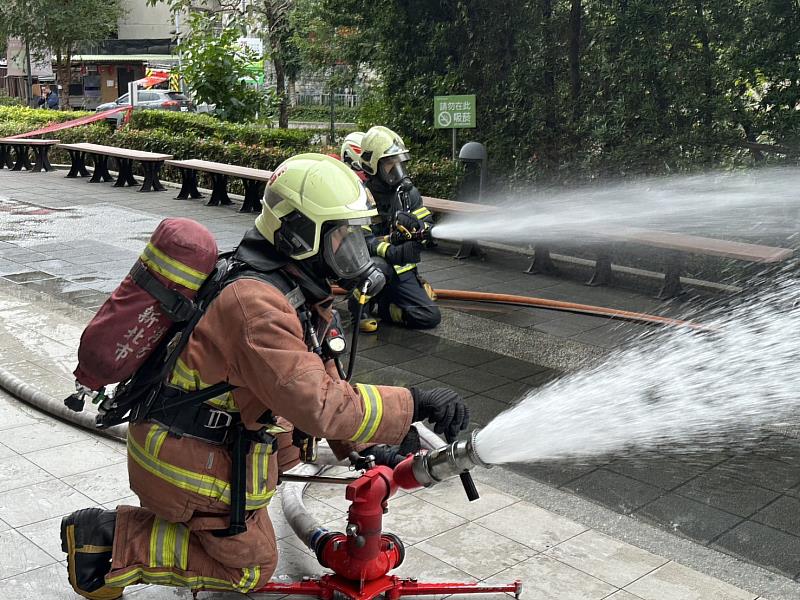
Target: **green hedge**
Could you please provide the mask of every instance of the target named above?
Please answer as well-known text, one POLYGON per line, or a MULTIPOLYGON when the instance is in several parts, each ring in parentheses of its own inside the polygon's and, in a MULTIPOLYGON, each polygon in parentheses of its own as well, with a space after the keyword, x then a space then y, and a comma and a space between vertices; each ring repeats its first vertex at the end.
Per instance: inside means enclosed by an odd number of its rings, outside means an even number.
POLYGON ((24 125, 41 126, 55 122, 62 122, 93 114, 93 112, 83 111, 61 111, 41 109, 35 109, 19 106, 0 106, 0 125, 11 122, 19 123, 24 125))
POLYGON ((433 161, 429 160, 412 158, 409 164, 410 175, 415 185, 423 195, 447 199, 455 199, 464 175, 463 165, 457 161, 447 160, 433 161))
POLYGON ((262 125, 248 124, 237 124, 221 121, 208 115, 167 111, 141 110, 133 112, 130 127, 137 130, 163 130, 179 135, 193 135, 200 138, 214 139, 226 142, 292 149, 300 151, 307 149, 318 132, 311 130, 291 129, 273 129, 262 125))

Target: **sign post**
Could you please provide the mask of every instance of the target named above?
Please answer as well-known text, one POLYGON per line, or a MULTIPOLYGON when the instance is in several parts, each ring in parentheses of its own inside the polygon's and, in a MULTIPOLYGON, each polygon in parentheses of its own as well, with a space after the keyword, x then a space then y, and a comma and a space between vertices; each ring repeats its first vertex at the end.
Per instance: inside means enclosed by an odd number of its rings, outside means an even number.
POLYGON ((452 129, 452 159, 456 158, 457 129, 464 128, 476 128, 476 106, 475 95, 454 95, 450 96, 434 96, 434 129, 452 129))

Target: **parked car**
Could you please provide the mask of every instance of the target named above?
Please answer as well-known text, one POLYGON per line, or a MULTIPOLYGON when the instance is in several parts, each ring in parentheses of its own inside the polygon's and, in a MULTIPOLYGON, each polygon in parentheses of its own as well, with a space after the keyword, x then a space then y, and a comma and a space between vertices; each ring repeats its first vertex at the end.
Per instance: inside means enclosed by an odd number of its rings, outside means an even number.
MULTIPOLYGON (((182 93, 174 91, 157 89, 139 91, 137 107, 149 109, 156 109, 177 111, 181 111, 185 112, 194 110, 194 105, 192 101, 182 93)), ((96 112, 102 112, 130 105, 129 94, 126 93, 113 102, 101 104, 96 108, 96 112)))

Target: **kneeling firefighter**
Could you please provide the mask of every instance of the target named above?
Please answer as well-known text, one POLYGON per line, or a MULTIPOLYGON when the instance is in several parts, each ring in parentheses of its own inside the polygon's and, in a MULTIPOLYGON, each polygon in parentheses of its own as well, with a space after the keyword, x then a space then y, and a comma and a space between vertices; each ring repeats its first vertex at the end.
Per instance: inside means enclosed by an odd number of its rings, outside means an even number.
MULTIPOLYGON (((362 136, 358 160, 351 161, 351 167, 366 175, 366 186, 375 198, 380 220, 365 229, 368 246, 376 264, 383 270, 387 280, 383 290, 375 299, 379 318, 412 328, 425 329, 436 327, 441 319, 432 288, 422 279, 417 270, 422 246, 430 242, 428 233, 433 224, 431 213, 423 204, 421 195, 411 181, 406 168, 410 155, 402 139, 387 127, 373 126, 362 136)), ((377 320, 364 317, 359 324, 363 332, 377 331, 377 320)), ((350 305, 351 312, 356 309, 358 293, 357 289, 350 305)))
MULTIPOLYGON (((312 436, 327 438, 338 456, 343 457, 353 450, 374 454, 381 463, 393 466, 401 459, 399 447, 373 444, 398 444, 413 437, 412 421, 427 419, 450 438, 468 425, 468 410, 455 392, 447 389, 423 390, 349 383, 341 379, 331 359, 316 351, 332 320, 330 281, 349 288, 379 286, 381 277, 371 261, 361 228, 376 212, 358 179, 343 163, 316 153, 295 156, 278 167, 268 184, 261 214, 228 261, 228 278, 195 325, 162 390, 168 396, 170 391, 210 390, 225 384, 229 391, 196 404, 176 403, 157 398, 145 414, 132 417, 128 435, 128 465, 131 488, 140 499, 141 507, 119 506, 114 512, 88 507, 62 519, 62 548, 67 552, 69 579, 76 592, 87 599, 110 600, 120 597, 126 586, 142 583, 187 587, 196 590, 225 590, 248 592, 263 586, 272 576, 277 560, 276 538, 266 509, 282 471, 297 463, 299 450, 292 446, 292 426, 312 436)), ((161 257, 164 268, 178 269, 182 266, 161 257)))

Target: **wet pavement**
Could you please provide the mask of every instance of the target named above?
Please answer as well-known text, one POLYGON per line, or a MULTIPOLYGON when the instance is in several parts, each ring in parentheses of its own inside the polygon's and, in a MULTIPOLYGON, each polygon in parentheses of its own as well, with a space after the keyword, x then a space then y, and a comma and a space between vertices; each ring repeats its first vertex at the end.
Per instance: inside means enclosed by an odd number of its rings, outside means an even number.
MULTIPOLYGON (((469 504, 458 481, 445 482, 429 489, 400 494, 390 502, 384 527, 404 540, 407 558, 395 574, 427 581, 446 581, 502 583, 521 579, 524 584, 523 599, 638 600, 760 600, 796 597, 800 586, 708 551, 684 561, 674 559, 675 548, 660 543, 652 530, 644 533, 658 547, 630 543, 582 520, 565 516, 546 504, 525 498, 532 486, 518 488, 496 471, 475 473, 481 500, 469 504), (742 580, 738 586, 727 582, 731 578, 742 580)), ((127 486, 126 451, 123 443, 62 422, 0 391, 0 590, 2 597, 17 600, 66 600, 76 597, 69 586, 58 534, 61 517, 76 509, 94 506, 112 509, 122 504, 139 505, 127 486)), ((90 313, 23 288, 0 285, 0 350, 3 368, 25 379, 53 398, 61 398, 69 380, 65 375, 74 359, 75 342, 90 313)), ((269 506, 281 554, 274 580, 286 583, 323 572, 316 559, 295 537, 283 516, 279 494, 269 506)), ((305 495, 306 508, 329 529, 339 531, 345 527, 347 505, 341 486, 311 485, 305 495)), ((126 590, 125 598, 191 599, 189 590, 136 585, 126 590)), ((261 594, 201 593, 201 599, 267 598, 261 594)), ((479 596, 477 600, 488 600, 499 596, 479 596)), ((344 475, 341 469, 329 474, 344 475)))
MULTIPOLYGON (((587 463, 539 463, 512 467, 510 475, 545 484, 566 498, 576 495, 633 519, 735 556, 794 579, 800 577, 800 440, 768 430, 750 449, 682 457, 665 453, 634 458, 603 458, 587 463)), ((212 229, 222 249, 232 248, 252 222, 252 215, 242 215, 229 208, 205 207, 199 201, 173 201, 173 192, 145 194, 63 178, 63 172, 41 174, 1 172, 0 184, 0 289, 12 297, 52 297, 73 307, 80 323, 98 307, 131 267, 150 232, 163 216, 191 216, 212 229)), ((441 301, 445 313, 442 325, 431 334, 384 327, 374 336, 362 339, 357 370, 359 381, 401 385, 447 385, 461 391, 472 410, 474 425, 481 425, 537 387, 602 356, 646 332, 649 327, 611 322, 601 318, 534 309, 441 301)), ((570 278, 524 275, 525 257, 491 251, 486 261, 457 262, 442 250, 425 255, 422 272, 435 287, 523 294, 676 316, 685 311, 680 304, 665 305, 637 292, 615 288, 589 288, 570 278)), ((80 328, 75 325, 61 341, 45 337, 40 324, 21 321, 16 340, 34 352, 50 351, 60 371, 44 378, 35 361, 9 362, 15 352, 0 350, 4 365, 12 364, 23 379, 28 376, 54 392, 70 388, 69 376, 80 328)))

